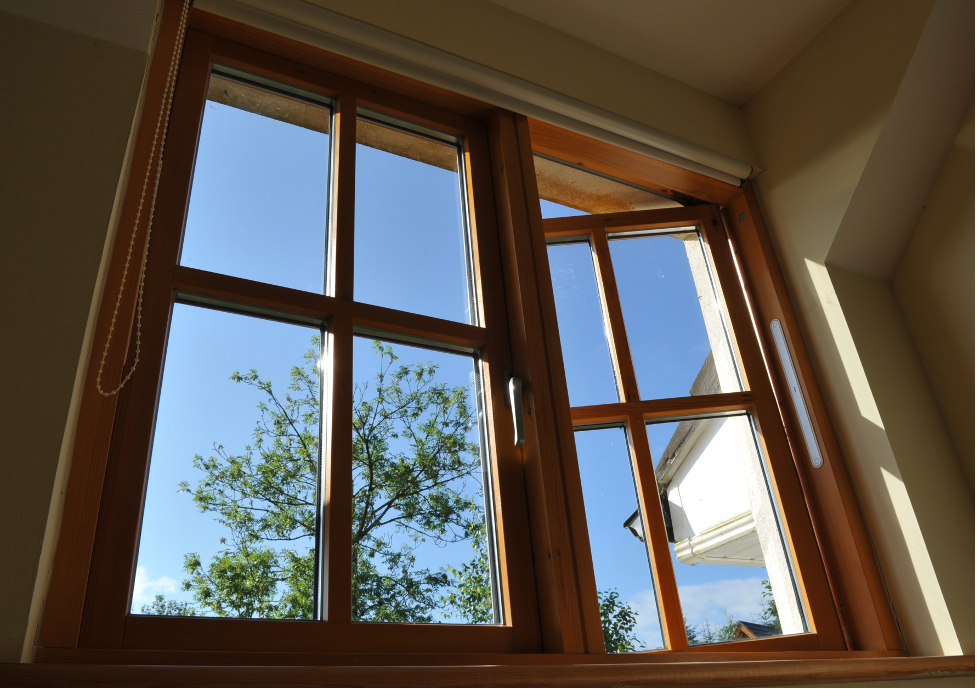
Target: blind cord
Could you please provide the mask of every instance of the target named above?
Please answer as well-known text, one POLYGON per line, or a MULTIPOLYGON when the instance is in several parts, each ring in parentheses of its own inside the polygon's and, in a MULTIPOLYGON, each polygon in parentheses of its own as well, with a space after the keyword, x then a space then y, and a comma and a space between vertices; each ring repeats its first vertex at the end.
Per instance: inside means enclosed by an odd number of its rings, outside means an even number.
POLYGON ((192 0, 184 0, 179 24, 164 91, 164 102, 158 115, 149 158, 146 169, 124 269, 108 333, 102 354, 96 381, 97 390, 102 396, 109 397, 118 393, 126 384, 133 374, 139 362, 141 343, 141 321, 146 269, 155 208, 163 160, 163 151, 165 140, 165 130, 168 126, 176 82, 177 73, 186 33, 188 13, 192 0), (131 368, 116 388, 109 392, 103 391, 101 378, 114 331, 122 298, 126 284, 151 172, 153 168, 152 163, 159 142, 159 154, 155 170, 155 177, 148 216, 148 221, 139 276, 136 316, 136 344, 135 355, 131 368), (164 130, 164 138, 160 139, 160 132, 164 130))

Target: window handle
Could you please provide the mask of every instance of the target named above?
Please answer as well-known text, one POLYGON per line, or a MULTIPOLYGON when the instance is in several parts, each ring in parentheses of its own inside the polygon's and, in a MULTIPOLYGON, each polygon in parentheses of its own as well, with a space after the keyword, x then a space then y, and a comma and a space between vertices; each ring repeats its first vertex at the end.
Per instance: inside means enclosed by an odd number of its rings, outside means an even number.
POLYGON ((507 396, 506 400, 512 411, 514 428, 515 433, 514 442, 515 446, 520 447, 524 445, 525 441, 525 430, 523 417, 522 390, 523 381, 511 373, 508 374, 507 389, 507 396))

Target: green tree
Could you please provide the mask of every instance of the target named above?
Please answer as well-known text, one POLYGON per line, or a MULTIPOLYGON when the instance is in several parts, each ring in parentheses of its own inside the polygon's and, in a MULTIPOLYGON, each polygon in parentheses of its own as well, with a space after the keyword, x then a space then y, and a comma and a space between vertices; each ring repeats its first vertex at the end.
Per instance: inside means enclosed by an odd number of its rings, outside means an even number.
MULTIPOLYGON (((447 565, 447 570, 453 579, 453 586, 447 595, 441 597, 441 601, 448 610, 458 611, 464 619, 471 623, 492 623, 493 615, 485 520, 473 501, 470 509, 474 517, 469 523, 468 535, 475 553, 474 558, 459 569, 447 565)), ((443 617, 450 617, 449 612, 442 612, 443 617)))
POLYGON ((159 594, 154 597, 153 602, 142 606, 141 609, 142 614, 153 615, 184 616, 195 616, 196 612, 192 605, 188 603, 180 601, 167 601, 163 595, 159 594))
POLYGON ((707 619, 698 625, 691 625, 684 619, 686 634, 690 645, 717 643, 734 640, 737 622, 724 607, 724 622, 721 626, 710 623, 707 619))
POLYGON ((398 622, 433 622, 433 612, 442 604, 440 593, 452 586, 449 572, 417 568, 415 550, 427 539, 440 546, 466 540, 484 519, 481 509, 467 495, 467 482, 479 483, 481 464, 478 444, 467 439, 476 422, 475 411, 468 406, 468 391, 462 386, 451 388, 436 381, 436 365, 397 366, 393 347, 375 341, 373 347, 381 362, 374 381, 354 386, 353 457, 354 484, 353 507, 353 619, 398 622))
POLYGON ((619 600, 619 592, 615 589, 610 589, 603 591, 598 591, 598 597, 600 609, 605 649, 607 653, 617 653, 632 652, 638 649, 642 643, 633 632, 637 622, 637 613, 630 605, 619 600))
POLYGON ((782 628, 776 601, 773 595, 770 580, 763 580, 762 585, 763 589, 761 593, 761 599, 760 604, 761 612, 759 616, 759 621, 763 624, 773 627, 776 635, 782 634, 782 628))
MULTIPOLYGON (((477 420, 465 387, 450 387, 436 380, 436 365, 398 365, 393 348, 376 341, 372 346, 379 358, 379 371, 372 381, 355 385, 353 416, 353 620, 431 622, 439 609, 446 618, 455 614, 470 622, 490 622, 492 614, 483 510, 470 498, 470 484, 481 490, 479 446, 467 439, 477 420), (418 566, 416 551, 426 540, 440 546, 470 539, 475 550, 474 559, 457 570, 447 567, 436 571, 418 566)), ((191 593, 196 608, 187 605, 188 614, 299 619, 312 617, 315 552, 309 543, 316 530, 319 398, 319 340, 315 337, 300 366, 293 367, 284 397, 255 371, 233 373, 230 380, 259 389, 266 397, 258 406, 261 416, 250 443, 237 455, 216 444, 211 457, 195 456, 194 466, 205 474, 193 490, 185 480, 179 490, 190 493, 201 512, 212 514, 228 531, 220 551, 206 564, 197 552, 185 555, 183 589, 191 593)), ((177 604, 159 597, 142 611, 148 614, 173 614, 177 604)))

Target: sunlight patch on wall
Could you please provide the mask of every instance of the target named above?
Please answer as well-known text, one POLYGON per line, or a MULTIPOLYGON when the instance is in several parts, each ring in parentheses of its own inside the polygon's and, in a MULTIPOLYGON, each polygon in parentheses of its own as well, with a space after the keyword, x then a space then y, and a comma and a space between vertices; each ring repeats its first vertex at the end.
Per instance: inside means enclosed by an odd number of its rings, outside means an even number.
POLYGON ((884 430, 884 426, 868 380, 863 368, 843 311, 826 267, 809 259, 804 259, 818 295, 823 312, 832 334, 840 358, 843 364, 853 394, 863 417, 884 430))
POLYGON ((929 615, 941 646, 943 655, 959 655, 963 653, 934 568, 932 563, 903 480, 883 467, 881 473, 903 536, 929 615))

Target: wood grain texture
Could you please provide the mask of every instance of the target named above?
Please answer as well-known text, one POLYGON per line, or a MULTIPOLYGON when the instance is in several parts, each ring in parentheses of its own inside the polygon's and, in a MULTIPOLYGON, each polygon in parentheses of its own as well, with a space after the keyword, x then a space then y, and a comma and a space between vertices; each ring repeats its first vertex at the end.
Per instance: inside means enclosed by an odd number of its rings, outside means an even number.
POLYGON ((772 364, 775 389, 801 477, 806 484, 812 514, 821 531, 818 542, 831 575, 832 586, 840 616, 845 623, 854 649, 904 649, 867 529, 833 423, 809 353, 806 347, 798 319, 758 201, 751 183, 747 182, 743 190, 732 199, 723 214, 761 323, 762 343, 772 364), (775 317, 781 322, 823 458, 823 466, 815 470, 803 442, 795 411, 787 393, 787 385, 770 337, 769 324, 775 317))
POLYGON ((534 270, 539 299, 539 314, 543 329, 543 340, 548 367, 546 374, 553 407, 553 421, 560 448, 560 466, 567 509, 566 517, 574 550, 574 559, 579 588, 579 603, 586 649, 592 653, 601 653, 604 649, 602 628, 581 484, 572 424, 568 414, 569 403, 554 296, 546 246, 546 240, 533 161, 528 120, 523 116, 515 114, 514 119, 534 263, 534 270))
POLYGON ((532 146, 535 151, 675 197, 688 196, 712 203, 722 205, 738 191, 736 187, 664 162, 530 118, 528 122, 532 140, 532 146))
POLYGON ((352 619, 352 508, 353 486, 352 439, 353 417, 353 324, 349 317, 338 316, 330 322, 327 338, 328 376, 323 418, 325 436, 322 474, 324 478, 321 523, 322 539, 320 543, 322 607, 321 616, 331 624, 349 624, 352 619))
POLYGON ((623 401, 632 402, 641 400, 633 362, 631 356, 625 321, 615 278, 611 256, 606 235, 603 230, 596 230, 591 235, 592 251, 599 292, 602 303, 609 348, 617 382, 619 398, 623 401))
POLYGON ((356 148, 357 104, 355 94, 345 92, 339 95, 334 119, 333 202, 331 211, 329 265, 330 288, 327 292, 340 299, 350 301, 354 299, 355 213, 356 148))
POLYGON ((429 667, 277 667, 149 666, 34 664, 0 666, 0 682, 11 685, 38 686, 130 686, 134 685, 175 686, 514 686, 768 686, 824 684, 874 680, 884 682, 918 679, 934 681, 974 677, 974 656, 932 658, 853 658, 797 659, 774 662, 764 661, 525 665, 464 665, 429 667))
MULTIPOLYGON (((78 643, 105 471, 119 396, 104 397, 96 390, 96 378, 104 345, 109 335, 114 297, 118 293, 124 270, 123 261, 113 260, 107 266, 103 297, 94 328, 92 354, 86 371, 52 567, 37 637, 37 645, 73 647, 78 643)), ((147 76, 146 94, 130 161, 130 177, 121 206, 117 233, 112 246, 112 256, 125 256, 138 211, 142 179, 156 159, 150 157, 153 131, 163 103, 163 94, 182 4, 176 0, 167 0, 162 7, 159 34, 147 76)), ((129 338, 135 314, 136 295, 135 282, 130 274, 118 311, 118 318, 102 376, 105 390, 112 390, 122 377, 127 359, 129 338)), ((144 212, 133 244, 141 248, 145 240, 147 218, 144 212)), ((142 256, 137 248, 136 260, 142 256)))
POLYGON ((496 204, 492 189, 492 174, 487 131, 482 123, 470 122, 465 145, 465 167, 469 200, 473 265, 479 322, 483 324, 488 337, 481 353, 481 361, 488 427, 489 451, 494 493, 501 593, 504 620, 513 630, 513 649, 517 652, 538 652, 542 649, 533 565, 533 555, 521 451, 514 445, 511 411, 505 407, 507 379, 506 372, 513 369, 500 245, 496 204))
POLYGON ((760 448, 767 463, 769 481, 776 499, 774 507, 780 511, 786 544, 794 563, 799 593, 808 610, 808 621, 817 633, 822 650, 842 650, 846 648, 843 633, 831 599, 831 594, 809 514, 771 384, 768 370, 754 325, 755 321, 747 294, 740 282, 728 238, 716 206, 701 206, 702 218, 701 226, 707 255, 715 270, 719 289, 734 336, 734 347, 740 359, 746 384, 753 394, 754 407, 753 412, 760 448))
POLYGON ((702 214, 698 206, 687 208, 671 208, 564 217, 543 220, 546 238, 586 234, 592 230, 601 229, 609 231, 625 231, 639 229, 667 229, 697 225, 702 220, 702 214))
MULTIPOLYGON (((447 652, 477 652, 512 653, 512 627, 500 625, 415 624, 356 622, 332 622, 219 618, 189 618, 131 615, 126 618, 124 648, 138 650, 288 652, 349 653, 379 648, 400 653, 430 652, 432 648, 447 652)), ((331 598, 328 602, 331 614, 334 606, 341 607, 342 601, 335 603, 331 598)))
MULTIPOLYGON (((148 665, 201 665, 304 666, 387 666, 486 665, 559 665, 651 663, 689 663, 689 653, 695 653, 694 662, 751 661, 770 660, 884 658, 906 657, 906 653, 897 651, 859 651, 827 652, 816 650, 798 650, 805 642, 810 647, 813 635, 807 634, 781 638, 802 641, 793 648, 773 644, 757 645, 750 642, 737 642, 692 647, 680 653, 666 650, 615 654, 571 654, 460 652, 456 653, 434 652, 406 653, 374 652, 330 653, 288 651, 282 652, 137 650, 127 649, 39 649, 34 662, 41 663, 148 665)), ((759 640, 770 643, 776 639, 759 640)))
POLYGON ((643 417, 640 413, 632 413, 627 420, 627 430, 637 490, 640 497, 642 517, 660 612, 662 617, 662 628, 666 647, 671 650, 683 650, 689 647, 684 618, 676 580, 671 560, 671 555, 653 460, 643 417))
MULTIPOLYGON (((166 134, 167 152, 160 182, 153 236, 149 251, 142 308, 141 345, 138 367, 127 385, 120 393, 110 453, 108 459, 79 645, 85 647, 121 647, 124 617, 128 609, 139 539, 140 512, 147 479, 153 428, 173 299, 171 282, 172 268, 177 259, 192 177, 192 168, 209 75, 210 37, 192 31, 187 38, 169 126, 166 134)), ((134 362, 138 332, 132 332, 129 346, 131 367, 134 362)))
POLYGON ((647 419, 711 413, 720 413, 750 409, 754 403, 750 392, 739 392, 641 401, 576 407, 571 410, 574 426, 582 426, 619 421, 623 422, 635 414, 647 419))
MULTIPOLYGON (((590 567, 589 548, 581 554, 576 551, 570 529, 562 461, 572 451, 565 447, 556 425, 549 374, 551 363, 547 358, 546 329, 542 320, 529 209, 519 139, 513 114, 499 111, 489 124, 492 167, 499 224, 514 372, 523 380, 524 420, 527 440, 521 450, 526 486, 543 649, 547 652, 603 652, 602 640, 587 632, 581 600, 578 566, 590 567)), ((538 198, 531 200, 538 208, 538 198)), ((596 609, 596 592, 592 603, 596 609)))

